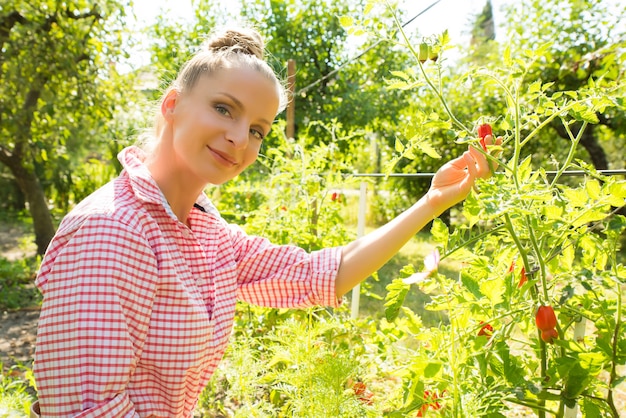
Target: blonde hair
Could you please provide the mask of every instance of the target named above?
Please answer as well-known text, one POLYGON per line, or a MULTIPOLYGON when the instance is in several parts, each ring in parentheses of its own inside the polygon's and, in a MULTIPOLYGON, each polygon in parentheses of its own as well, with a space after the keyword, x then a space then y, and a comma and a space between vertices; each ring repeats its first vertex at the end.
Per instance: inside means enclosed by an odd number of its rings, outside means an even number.
POLYGON ((275 82, 279 99, 278 114, 286 107, 288 99, 285 87, 265 60, 265 46, 263 38, 255 29, 242 27, 232 27, 215 31, 202 46, 203 47, 183 65, 177 77, 165 91, 161 97, 155 119, 154 130, 151 135, 140 138, 140 143, 146 151, 151 150, 154 143, 163 128, 164 120, 160 112, 160 104, 173 88, 181 93, 191 90, 202 76, 210 75, 221 70, 236 67, 241 67, 253 69, 270 80, 275 82))

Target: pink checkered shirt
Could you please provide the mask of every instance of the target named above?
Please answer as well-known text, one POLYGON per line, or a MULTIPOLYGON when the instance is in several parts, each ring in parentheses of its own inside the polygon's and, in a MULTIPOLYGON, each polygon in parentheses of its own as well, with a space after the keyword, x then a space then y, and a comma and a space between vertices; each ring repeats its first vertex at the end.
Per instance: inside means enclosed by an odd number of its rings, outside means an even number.
POLYGON ((36 282, 44 296, 38 331, 34 369, 43 417, 190 417, 204 388, 223 355, 231 332, 237 298, 262 306, 280 307, 338 306, 333 284, 341 257, 341 248, 331 248, 309 253, 295 246, 276 246, 264 239, 247 235, 238 227, 225 222, 205 195, 201 195, 189 216, 190 228, 177 220, 143 162, 144 154, 139 148, 131 147, 122 151, 119 157, 125 169, 119 177, 83 201, 63 220, 45 256, 36 282))

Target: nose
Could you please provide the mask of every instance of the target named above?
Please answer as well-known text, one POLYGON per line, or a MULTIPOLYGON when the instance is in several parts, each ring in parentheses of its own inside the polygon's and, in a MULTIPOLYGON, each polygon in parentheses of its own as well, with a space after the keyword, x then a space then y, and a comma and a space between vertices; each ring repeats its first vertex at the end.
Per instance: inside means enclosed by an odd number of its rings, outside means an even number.
POLYGON ((226 137, 227 141, 233 145, 235 149, 242 149, 247 147, 249 140, 249 129, 248 124, 243 121, 238 121, 232 124, 230 128, 226 133, 226 137))

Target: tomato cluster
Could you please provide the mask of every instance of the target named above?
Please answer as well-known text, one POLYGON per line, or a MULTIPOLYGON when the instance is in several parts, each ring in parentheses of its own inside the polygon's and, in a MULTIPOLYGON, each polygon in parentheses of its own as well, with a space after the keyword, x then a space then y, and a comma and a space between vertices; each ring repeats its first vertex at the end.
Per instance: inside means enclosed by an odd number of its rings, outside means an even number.
POLYGON ((418 56, 419 61, 423 64, 430 60, 436 62, 438 58, 438 50, 437 46, 430 43, 426 41, 420 43, 419 47, 418 56))

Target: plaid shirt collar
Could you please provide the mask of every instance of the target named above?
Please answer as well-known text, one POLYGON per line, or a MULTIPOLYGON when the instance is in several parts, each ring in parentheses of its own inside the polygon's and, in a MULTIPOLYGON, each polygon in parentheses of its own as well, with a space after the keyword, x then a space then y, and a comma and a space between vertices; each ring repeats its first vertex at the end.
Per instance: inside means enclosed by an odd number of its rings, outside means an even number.
MULTIPOLYGON (((167 212, 172 218, 177 219, 165 197, 144 162, 147 155, 142 149, 136 146, 131 146, 124 149, 118 154, 118 158, 124 169, 124 173, 128 176, 133 192, 137 198, 145 202, 163 206, 167 212)), ((219 213, 213 204, 205 194, 201 193, 196 200, 194 207, 204 212, 219 216, 219 213)))

